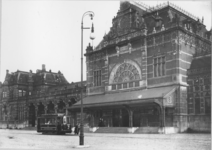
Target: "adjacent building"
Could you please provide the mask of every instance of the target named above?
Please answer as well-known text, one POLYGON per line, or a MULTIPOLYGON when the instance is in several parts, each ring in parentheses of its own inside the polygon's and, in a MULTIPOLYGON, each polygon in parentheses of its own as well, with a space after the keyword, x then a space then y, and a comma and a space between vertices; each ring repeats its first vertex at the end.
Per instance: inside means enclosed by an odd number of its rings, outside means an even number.
MULTIPOLYGON (((21 128, 31 126, 33 127, 36 126, 36 122, 37 116, 44 114, 65 113, 69 115, 68 108, 75 103, 80 99, 80 90, 81 88, 80 83, 68 83, 63 74, 59 70, 57 73, 50 70, 48 71, 46 70, 45 65, 43 65, 41 70, 38 69, 35 74, 31 70, 27 72, 17 70, 16 72, 9 73, 8 69, 4 81, 0 88, 0 128, 21 128)), ((85 82, 83 82, 83 90, 85 94, 86 89, 85 82)), ((69 122, 74 123, 71 119, 69 122)))
MULTIPOLYGON (((211 31, 207 31, 203 20, 196 17, 169 2, 151 8, 141 3, 130 1, 121 1, 119 9, 116 16, 112 19, 112 26, 108 32, 96 48, 88 46, 86 51, 87 77, 87 86, 86 90, 87 97, 83 99, 83 105, 86 116, 85 124, 94 129, 91 131, 100 132, 108 131, 115 132, 114 128, 123 132, 133 132, 137 133, 148 132, 180 132, 193 131, 210 132, 211 122, 211 31)), ((78 102, 70 107, 72 114, 80 112, 80 102, 78 102)))

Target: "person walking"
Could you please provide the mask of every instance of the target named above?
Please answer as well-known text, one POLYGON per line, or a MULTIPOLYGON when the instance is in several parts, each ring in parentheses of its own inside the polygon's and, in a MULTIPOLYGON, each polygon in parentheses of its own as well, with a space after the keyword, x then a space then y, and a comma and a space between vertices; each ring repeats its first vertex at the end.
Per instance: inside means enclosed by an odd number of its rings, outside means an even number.
POLYGON ((77 123, 75 126, 74 132, 77 136, 79 132, 79 128, 77 123))

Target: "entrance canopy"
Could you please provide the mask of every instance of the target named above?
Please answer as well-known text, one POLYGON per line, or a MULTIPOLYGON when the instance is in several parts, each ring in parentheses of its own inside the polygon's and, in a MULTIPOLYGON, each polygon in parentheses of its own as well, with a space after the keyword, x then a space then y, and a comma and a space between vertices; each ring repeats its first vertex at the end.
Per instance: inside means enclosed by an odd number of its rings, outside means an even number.
MULTIPOLYGON (((84 98, 83 101, 83 107, 86 108, 96 107, 103 106, 125 105, 135 104, 154 103, 159 103, 160 105, 159 99, 162 99, 170 95, 175 91, 176 87, 177 86, 172 86, 168 87, 161 87, 157 88, 145 89, 142 90, 125 92, 108 94, 102 95, 89 96, 84 98)), ((77 103, 72 106, 71 105, 71 109, 80 108, 81 104, 81 101, 78 101, 77 103)))

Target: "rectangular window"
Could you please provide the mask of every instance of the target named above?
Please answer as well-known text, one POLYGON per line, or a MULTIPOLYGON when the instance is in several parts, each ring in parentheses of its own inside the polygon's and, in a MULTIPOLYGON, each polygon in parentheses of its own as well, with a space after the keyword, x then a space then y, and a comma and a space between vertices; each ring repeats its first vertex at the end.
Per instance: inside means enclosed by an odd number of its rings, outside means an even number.
POLYGON ((188 104, 188 113, 190 114, 194 113, 193 104, 194 103, 190 104, 192 103, 188 104))
POLYGON ((135 82, 135 87, 138 87, 139 85, 139 81, 135 82))
POLYGON ((210 97, 206 97, 205 100, 205 112, 206 114, 210 114, 211 112, 211 98, 210 97))
POLYGON ((101 70, 96 70, 98 71, 94 71, 94 86, 101 86, 101 70))
POLYGON ((157 77, 157 60, 158 59, 154 58, 154 77, 157 77))
POLYGON ((3 94, 3 98, 6 98, 7 96, 7 92, 3 92, 2 96, 3 94))
POLYGON ((19 97, 22 97, 22 90, 19 90, 19 97))
POLYGON ((123 83, 123 88, 127 88, 127 83, 123 83))
POLYGON ((129 85, 129 87, 133 87, 133 82, 130 82, 129 85))
POLYGON ((200 98, 195 98, 195 114, 200 114, 200 98))
POLYGON ((158 76, 161 76, 161 58, 159 56, 158 61, 157 67, 158 66, 157 68, 158 70, 158 76))
POLYGON ((118 84, 117 87, 118 85, 118 89, 122 89, 122 84, 118 84))
POLYGON ((165 56, 160 56, 162 57, 158 57, 154 58, 153 62, 154 66, 154 77, 164 76, 165 74, 165 56))
POLYGON ((204 99, 202 97, 200 100, 200 113, 203 114, 205 113, 204 107, 205 109, 204 103, 204 99))
POLYGON ((27 95, 26 94, 26 91, 23 90, 23 96, 27 95))
POLYGON ((165 74, 165 56, 163 56, 162 59, 162 76, 166 75, 165 74))
POLYGON ((116 90, 116 85, 112 85, 112 90, 116 90))

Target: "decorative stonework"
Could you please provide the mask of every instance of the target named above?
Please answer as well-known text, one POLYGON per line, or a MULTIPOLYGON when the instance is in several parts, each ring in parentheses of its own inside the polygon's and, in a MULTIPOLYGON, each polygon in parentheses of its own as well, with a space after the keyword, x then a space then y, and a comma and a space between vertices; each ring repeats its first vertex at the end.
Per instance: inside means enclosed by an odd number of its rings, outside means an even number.
MULTIPOLYGON (((136 58, 133 59, 141 66, 142 64, 142 60, 141 59, 143 58, 140 57, 136 58)), ((143 55, 141 56, 143 57, 143 55)))
POLYGON ((109 72, 111 72, 111 71, 114 67, 116 64, 110 64, 109 67, 109 72))

